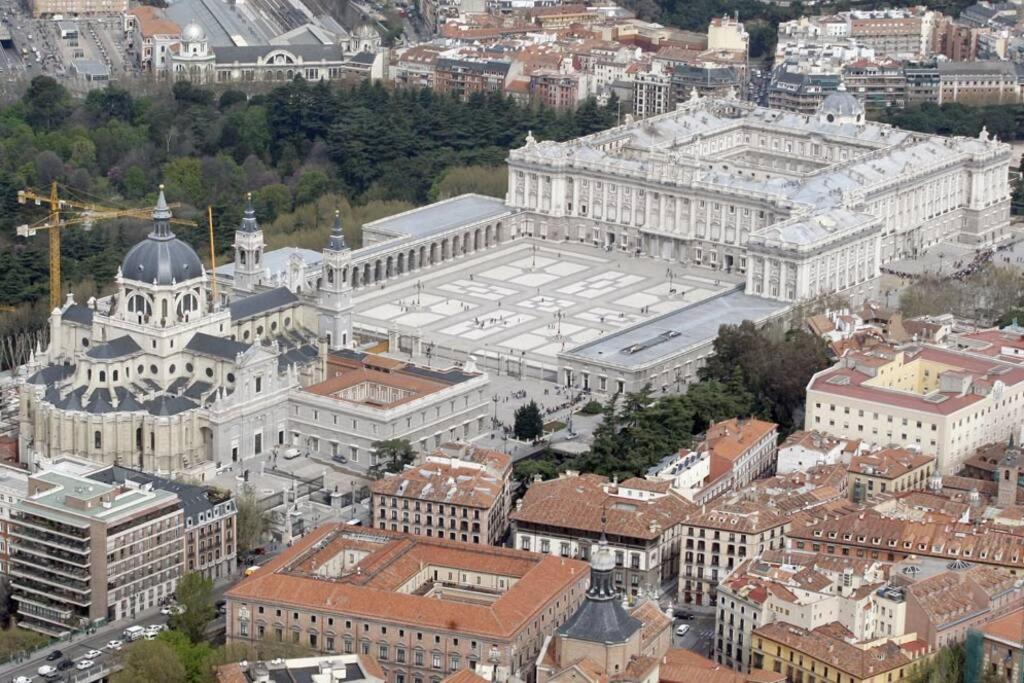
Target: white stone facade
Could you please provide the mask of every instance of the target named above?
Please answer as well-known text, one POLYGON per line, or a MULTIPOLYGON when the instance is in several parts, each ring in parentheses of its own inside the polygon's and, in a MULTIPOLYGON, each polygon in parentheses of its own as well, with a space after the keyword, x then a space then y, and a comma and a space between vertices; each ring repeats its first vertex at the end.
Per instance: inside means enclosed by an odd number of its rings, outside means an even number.
POLYGON ((861 299, 871 294, 881 266, 944 240, 983 246, 1005 238, 1009 229, 1008 147, 982 133, 978 139, 946 138, 919 134, 865 121, 861 105, 848 93, 835 93, 814 117, 761 108, 737 100, 692 98, 674 111, 564 143, 527 141, 526 147, 510 151, 507 205, 523 211, 522 224, 526 233, 550 240, 569 240, 747 275, 747 294, 785 301, 794 301, 838 291, 861 299))

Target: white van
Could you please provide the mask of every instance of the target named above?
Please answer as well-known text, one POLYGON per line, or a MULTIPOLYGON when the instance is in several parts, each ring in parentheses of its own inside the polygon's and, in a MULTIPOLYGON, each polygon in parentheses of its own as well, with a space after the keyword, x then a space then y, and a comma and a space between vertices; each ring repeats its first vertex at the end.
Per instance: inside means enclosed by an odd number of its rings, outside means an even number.
POLYGON ((143 637, 145 636, 146 630, 143 626, 131 626, 124 629, 123 633, 123 637, 125 641, 131 642, 143 637))

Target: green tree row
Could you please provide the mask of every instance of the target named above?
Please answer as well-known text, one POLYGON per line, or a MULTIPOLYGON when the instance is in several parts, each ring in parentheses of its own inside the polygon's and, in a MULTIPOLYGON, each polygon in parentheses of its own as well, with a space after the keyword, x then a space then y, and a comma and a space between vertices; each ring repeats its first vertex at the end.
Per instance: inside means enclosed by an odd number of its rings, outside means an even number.
MULTIPOLYGON (((200 229, 176 228, 204 257, 209 251, 204 209, 213 207, 217 251, 227 252, 243 208, 243 195, 251 190, 259 219, 268 227, 280 219, 304 238, 328 231, 334 208, 315 204, 328 194, 354 218, 376 217, 462 192, 477 191, 503 197, 506 181, 504 162, 508 149, 521 145, 530 129, 540 139, 566 139, 606 128, 616 121, 618 102, 600 106, 591 99, 570 113, 524 106, 498 94, 475 94, 465 102, 427 90, 391 90, 366 83, 351 87, 297 80, 251 98, 236 90, 215 93, 183 82, 160 94, 137 96, 113 85, 76 100, 52 77, 35 77, 21 101, 0 109, 0 304, 16 304, 45 298, 48 276, 46 238, 17 238, 13 227, 45 218, 45 207, 17 205, 17 190, 27 186, 44 190, 55 180, 69 199, 143 207, 153 201, 158 183, 165 183, 169 201, 182 203, 178 216, 196 219, 200 229)), ((64 232, 64 276, 71 284, 90 280, 100 292, 111 281, 126 250, 149 230, 143 221, 122 220, 64 232)), ((358 224, 345 222, 351 244, 359 245, 358 224)))

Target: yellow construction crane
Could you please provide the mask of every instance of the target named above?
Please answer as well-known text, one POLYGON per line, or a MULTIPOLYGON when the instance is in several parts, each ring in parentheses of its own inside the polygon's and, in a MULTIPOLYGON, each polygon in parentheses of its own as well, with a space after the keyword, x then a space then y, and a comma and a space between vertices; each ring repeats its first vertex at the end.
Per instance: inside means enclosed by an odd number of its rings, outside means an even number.
MULTIPOLYGON (((49 205, 50 212, 47 218, 35 224, 18 226, 17 235, 26 237, 33 236, 40 230, 49 231, 50 310, 61 306, 61 234, 64 229, 77 225, 118 218, 132 218, 147 219, 152 210, 148 208, 121 209, 63 199, 58 196, 58 184, 53 182, 48 196, 29 190, 18 190, 18 201, 21 205, 33 200, 38 205, 45 203, 49 205), (80 215, 62 220, 61 211, 70 209, 78 211, 80 215)), ((196 222, 171 218, 171 223, 196 227, 196 222)), ((211 255, 214 253, 212 215, 209 210, 210 225, 211 255)), ((169 208, 178 207, 176 203, 169 208)), ((215 261, 211 266, 215 268, 215 261)))

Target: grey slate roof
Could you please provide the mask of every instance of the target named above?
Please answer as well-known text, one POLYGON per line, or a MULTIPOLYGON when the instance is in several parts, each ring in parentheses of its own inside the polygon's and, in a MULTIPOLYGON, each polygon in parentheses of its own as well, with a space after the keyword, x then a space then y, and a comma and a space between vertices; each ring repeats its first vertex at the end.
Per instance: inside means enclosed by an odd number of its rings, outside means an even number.
POLYGON ((93 347, 87 351, 85 355, 91 358, 98 359, 111 359, 120 358, 132 355, 141 351, 141 347, 128 335, 123 335, 100 345, 93 347))
POLYGON ((285 351, 281 353, 278 359, 278 368, 281 370, 290 365, 305 365, 314 360, 318 357, 319 353, 317 348, 310 345, 307 345, 285 351))
POLYGON ((759 323, 788 309, 789 305, 784 302, 748 295, 739 289, 734 289, 612 333, 579 345, 558 355, 593 362, 598 362, 635 368, 687 349, 711 342, 717 335, 721 325, 737 325, 746 320, 759 323))
POLYGON ((594 600, 587 598, 576 611, 557 631, 559 635, 576 640, 599 643, 624 643, 642 626, 641 622, 628 614, 619 600, 594 600))
POLYGON ((86 412, 96 414, 115 412, 115 409, 112 404, 109 390, 105 389, 97 389, 91 395, 88 403, 85 408, 86 412))
POLYGON ((350 58, 349 62, 366 65, 368 66, 373 64, 376 58, 376 54, 369 52, 361 52, 354 55, 350 58))
MULTIPOLYGON (((217 63, 222 64, 238 63, 242 64, 253 63, 263 59, 272 52, 284 51, 290 53, 303 62, 342 61, 343 57, 342 48, 338 45, 300 45, 283 46, 277 45, 260 45, 212 47, 217 63)), ((299 64, 292 64, 289 68, 296 68, 299 64)))
POLYGON ((211 389, 213 385, 209 383, 201 381, 196 381, 187 388, 185 390, 183 394, 186 397, 198 400, 211 389))
POLYGON ((165 394, 144 403, 145 408, 150 414, 160 416, 170 416, 193 409, 198 407, 198 404, 193 401, 183 397, 171 396, 165 394))
POLYGON ((242 353, 250 348, 250 344, 202 333, 196 333, 188 343, 185 348, 196 353, 226 360, 234 360, 238 353, 242 353))
POLYGON ((114 389, 118 402, 118 411, 122 411, 127 412, 145 410, 144 406, 137 400, 135 396, 126 389, 122 387, 118 387, 114 389))
POLYGON ((28 378, 28 382, 34 384, 52 385, 72 375, 75 370, 75 366, 66 364, 51 364, 41 369, 28 378))
POLYGON ((81 400, 87 387, 80 387, 70 392, 66 397, 54 403, 55 407, 65 410, 76 411, 82 411, 84 408, 81 400))
POLYGON ((73 304, 66 309, 62 314, 62 320, 68 322, 91 327, 93 318, 93 311, 86 306, 78 304, 73 304))
MULTIPOLYGON (((364 230, 378 231, 397 236, 407 235, 424 236, 440 233, 462 225, 468 225, 511 213, 502 199, 473 194, 466 194, 368 223, 364 226, 364 230)), ((364 253, 360 251, 353 255, 357 257, 364 253)))
POLYGON ((230 303, 229 307, 232 321, 241 320, 275 310, 295 305, 300 299, 286 287, 279 287, 274 289, 258 293, 230 303))

